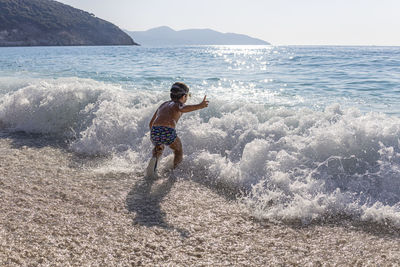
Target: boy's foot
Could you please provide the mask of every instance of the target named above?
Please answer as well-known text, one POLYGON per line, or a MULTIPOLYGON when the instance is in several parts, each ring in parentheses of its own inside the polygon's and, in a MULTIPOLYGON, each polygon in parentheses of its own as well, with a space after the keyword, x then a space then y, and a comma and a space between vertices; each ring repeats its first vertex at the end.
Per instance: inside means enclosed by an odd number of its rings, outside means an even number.
POLYGON ((158 161, 156 157, 152 157, 150 160, 145 172, 145 177, 147 178, 154 179, 158 177, 157 172, 157 161, 158 161))

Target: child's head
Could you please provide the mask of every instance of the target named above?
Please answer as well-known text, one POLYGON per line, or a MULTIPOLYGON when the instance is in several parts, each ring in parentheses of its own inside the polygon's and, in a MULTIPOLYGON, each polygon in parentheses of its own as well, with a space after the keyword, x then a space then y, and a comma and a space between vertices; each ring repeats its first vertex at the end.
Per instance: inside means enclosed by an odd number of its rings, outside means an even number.
POLYGON ((185 83, 181 82, 177 82, 173 84, 171 88, 170 93, 171 100, 176 101, 180 100, 181 98, 189 93, 189 88, 185 83))

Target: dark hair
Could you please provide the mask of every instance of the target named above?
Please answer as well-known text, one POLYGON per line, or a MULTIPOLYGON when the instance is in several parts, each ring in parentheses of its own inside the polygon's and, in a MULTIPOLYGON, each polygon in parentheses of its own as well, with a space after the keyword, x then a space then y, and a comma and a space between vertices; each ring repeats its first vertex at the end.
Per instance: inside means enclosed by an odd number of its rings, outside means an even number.
POLYGON ((185 83, 181 82, 175 82, 172 86, 170 90, 170 96, 172 100, 176 101, 180 99, 183 96, 189 93, 189 88, 185 83))

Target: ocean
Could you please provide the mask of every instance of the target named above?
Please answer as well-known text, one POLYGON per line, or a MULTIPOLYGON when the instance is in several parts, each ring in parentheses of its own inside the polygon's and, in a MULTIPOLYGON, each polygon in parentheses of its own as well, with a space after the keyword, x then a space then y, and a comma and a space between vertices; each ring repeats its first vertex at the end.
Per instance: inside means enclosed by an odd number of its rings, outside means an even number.
MULTIPOLYGON (((192 95, 187 104, 197 104, 206 95, 210 103, 208 108, 183 115, 177 126, 177 132, 183 143, 184 160, 173 174, 180 179, 201 180, 210 187, 225 187, 235 194, 237 203, 243 206, 257 219, 281 222, 299 221, 304 224, 327 219, 349 218, 353 220, 387 224, 400 228, 400 47, 290 46, 194 46, 168 47, 101 46, 97 47, 16 47, 0 48, 0 138, 13 136, 42 139, 50 145, 61 144, 64 149, 82 158, 82 167, 98 174, 125 172, 141 177, 151 154, 148 124, 158 105, 169 99, 169 88, 175 81, 183 81, 189 85, 192 95)), ((171 151, 166 149, 160 168, 166 168, 172 159, 171 151)), ((50 168, 47 163, 43 162, 43 168, 50 168)))

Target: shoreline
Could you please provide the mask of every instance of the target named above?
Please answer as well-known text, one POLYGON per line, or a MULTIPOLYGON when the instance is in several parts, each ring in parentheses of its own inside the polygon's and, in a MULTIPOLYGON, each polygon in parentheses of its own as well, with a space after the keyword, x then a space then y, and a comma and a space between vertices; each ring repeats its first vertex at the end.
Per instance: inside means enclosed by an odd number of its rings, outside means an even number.
POLYGON ((253 219, 231 198, 196 181, 167 178, 146 183, 141 176, 134 173, 101 173, 78 166, 79 158, 56 144, 42 142, 34 137, 18 138, 0 136, 0 199, 2 203, 0 225, 0 264, 4 266, 89 266, 136 266, 145 265, 204 266, 208 265, 229 266, 293 265, 299 266, 344 265, 372 266, 400 264, 400 230, 380 232, 379 227, 341 223, 319 224, 300 226, 262 222, 253 219))

